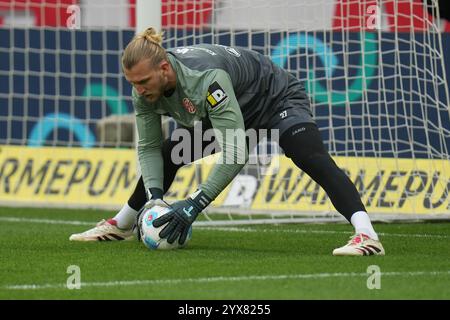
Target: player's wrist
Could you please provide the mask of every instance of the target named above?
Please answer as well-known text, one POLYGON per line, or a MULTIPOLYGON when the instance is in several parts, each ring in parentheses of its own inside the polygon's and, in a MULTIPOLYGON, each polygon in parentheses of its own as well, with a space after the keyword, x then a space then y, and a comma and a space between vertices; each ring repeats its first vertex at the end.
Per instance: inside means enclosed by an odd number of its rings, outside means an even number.
POLYGON ((149 188, 147 191, 147 200, 163 199, 163 194, 164 196, 163 190, 162 190, 158 188, 149 188))

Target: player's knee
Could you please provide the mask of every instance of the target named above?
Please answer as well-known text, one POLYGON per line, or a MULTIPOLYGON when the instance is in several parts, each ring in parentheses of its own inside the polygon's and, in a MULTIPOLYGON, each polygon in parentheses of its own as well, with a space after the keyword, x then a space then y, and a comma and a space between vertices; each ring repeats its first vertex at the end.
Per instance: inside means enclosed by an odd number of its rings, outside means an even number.
POLYGON ((299 145, 291 144, 284 150, 286 156, 292 160, 300 169, 311 175, 311 174, 315 176, 329 175, 333 174, 337 170, 339 170, 336 164, 329 154, 324 148, 319 145, 313 144, 307 144, 299 145))

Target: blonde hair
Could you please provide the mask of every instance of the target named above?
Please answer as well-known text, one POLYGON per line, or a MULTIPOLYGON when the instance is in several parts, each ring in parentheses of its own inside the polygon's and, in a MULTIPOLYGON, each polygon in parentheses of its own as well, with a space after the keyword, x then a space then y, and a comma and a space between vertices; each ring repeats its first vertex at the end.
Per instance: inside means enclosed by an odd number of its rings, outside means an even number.
POLYGON ((128 70, 144 59, 150 59, 150 64, 152 68, 162 61, 167 59, 167 55, 165 50, 162 46, 163 37, 163 33, 158 33, 153 27, 149 27, 144 31, 134 37, 131 41, 126 47, 122 57, 122 67, 128 70))

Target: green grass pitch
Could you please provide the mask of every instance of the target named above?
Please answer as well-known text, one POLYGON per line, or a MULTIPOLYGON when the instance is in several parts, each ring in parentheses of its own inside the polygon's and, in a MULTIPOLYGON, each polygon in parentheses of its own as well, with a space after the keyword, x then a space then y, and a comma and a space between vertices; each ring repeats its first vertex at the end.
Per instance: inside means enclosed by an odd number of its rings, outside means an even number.
POLYGON ((334 248, 344 244, 352 233, 352 226, 345 224, 301 224, 224 227, 193 227, 193 238, 186 249, 171 251, 151 251, 136 241, 116 242, 79 243, 67 241, 70 234, 83 231, 101 219, 111 217, 113 212, 85 210, 0 208, 0 299, 238 299, 275 299, 450 299, 450 223, 375 224, 387 253, 385 257, 334 257, 330 254, 334 248), (81 289, 67 289, 67 281, 73 274, 67 271, 72 264, 80 268, 81 289), (378 282, 367 269, 379 268, 381 275, 378 282))

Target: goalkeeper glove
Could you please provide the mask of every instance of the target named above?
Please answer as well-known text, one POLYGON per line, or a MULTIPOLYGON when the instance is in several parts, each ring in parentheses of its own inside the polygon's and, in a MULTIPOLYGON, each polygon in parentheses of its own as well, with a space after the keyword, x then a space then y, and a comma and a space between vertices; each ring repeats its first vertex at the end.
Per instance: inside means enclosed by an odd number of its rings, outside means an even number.
POLYGON ((199 213, 207 207, 212 200, 201 190, 198 190, 186 199, 176 202, 170 206, 172 210, 166 214, 158 218, 153 221, 153 226, 157 228, 167 223, 167 224, 158 235, 162 238, 167 238, 167 242, 171 244, 178 238, 179 245, 183 245, 188 235, 190 227, 197 217, 199 213))

